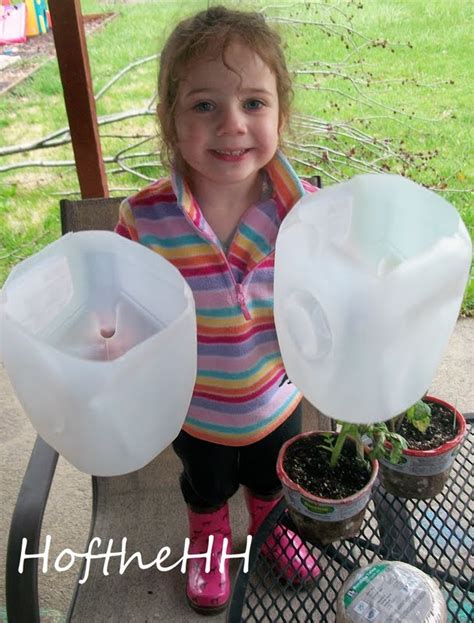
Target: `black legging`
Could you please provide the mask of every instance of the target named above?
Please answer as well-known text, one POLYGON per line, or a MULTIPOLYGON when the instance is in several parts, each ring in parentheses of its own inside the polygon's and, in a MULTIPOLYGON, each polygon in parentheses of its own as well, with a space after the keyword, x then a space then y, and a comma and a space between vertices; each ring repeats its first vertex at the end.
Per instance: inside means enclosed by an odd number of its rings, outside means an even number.
POLYGON ((279 451, 284 442, 302 431, 302 408, 300 403, 293 413, 276 429, 262 440, 246 446, 227 446, 200 440, 182 430, 173 443, 174 450, 183 463, 183 471, 180 478, 181 490, 186 503, 194 507, 205 508, 219 507, 233 495, 241 484, 247 487, 254 493, 265 496, 277 493, 281 487, 276 471, 276 464, 279 451))

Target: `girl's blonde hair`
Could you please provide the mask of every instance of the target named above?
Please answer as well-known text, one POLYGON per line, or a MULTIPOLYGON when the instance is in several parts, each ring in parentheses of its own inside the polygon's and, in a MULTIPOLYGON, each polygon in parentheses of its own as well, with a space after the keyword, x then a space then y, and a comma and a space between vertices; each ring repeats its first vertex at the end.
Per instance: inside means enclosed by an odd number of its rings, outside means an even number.
POLYGON ((281 127, 288 119, 293 95, 291 78, 285 62, 280 35, 268 26, 262 14, 254 12, 246 12, 228 9, 222 6, 216 6, 201 12, 179 23, 169 37, 161 53, 158 83, 158 94, 159 98, 158 113, 163 144, 162 157, 163 164, 180 166, 174 117, 179 83, 189 65, 197 59, 221 56, 225 65, 224 54, 229 45, 237 40, 245 45, 259 56, 275 75, 279 104, 279 122, 281 127))

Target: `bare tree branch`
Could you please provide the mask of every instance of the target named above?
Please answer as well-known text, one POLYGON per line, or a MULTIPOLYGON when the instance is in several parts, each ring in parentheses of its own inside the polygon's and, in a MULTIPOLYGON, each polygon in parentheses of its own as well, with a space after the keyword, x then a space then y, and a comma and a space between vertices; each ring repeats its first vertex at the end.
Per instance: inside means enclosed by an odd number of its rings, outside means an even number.
POLYGON ((138 60, 131 63, 124 68, 120 71, 105 85, 99 91, 95 96, 96 102, 107 91, 119 80, 130 71, 140 65, 156 60, 160 57, 159 53, 138 60))

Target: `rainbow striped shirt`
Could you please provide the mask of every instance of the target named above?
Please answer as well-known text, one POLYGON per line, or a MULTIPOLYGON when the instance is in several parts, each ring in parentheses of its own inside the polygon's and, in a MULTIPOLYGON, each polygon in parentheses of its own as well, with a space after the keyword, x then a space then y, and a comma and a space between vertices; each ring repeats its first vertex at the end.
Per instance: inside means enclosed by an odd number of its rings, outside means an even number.
POLYGON ((183 178, 174 171, 172 177, 159 180, 122 203, 116 232, 153 249, 177 267, 192 289, 196 304, 198 347, 198 372, 191 403, 183 429, 197 438, 226 445, 238 446, 253 443, 268 435, 291 414, 301 399, 301 393, 289 382, 282 383, 285 373, 278 345, 273 314, 273 278, 275 241, 281 221, 297 200, 307 191, 317 190, 312 186, 300 180, 283 154, 278 152, 266 168, 273 190, 271 197, 262 200, 246 211, 239 224, 226 256, 221 243, 208 224, 183 178))

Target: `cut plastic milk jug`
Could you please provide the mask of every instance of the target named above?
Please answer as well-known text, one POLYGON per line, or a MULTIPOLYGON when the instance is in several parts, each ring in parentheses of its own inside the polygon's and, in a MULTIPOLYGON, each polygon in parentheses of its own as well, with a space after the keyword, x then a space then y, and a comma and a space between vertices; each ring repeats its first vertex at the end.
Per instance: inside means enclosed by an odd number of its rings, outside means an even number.
POLYGON ((311 403, 328 416, 350 422, 365 423, 383 421, 403 412, 423 396, 433 378, 458 316, 469 272, 472 248, 468 233, 456 209, 438 195, 400 176, 385 174, 365 174, 305 196, 292 209, 282 223, 277 240, 275 258, 275 322, 283 360, 288 376, 311 403))
POLYGON ((86 231, 66 235, 16 266, 9 275, 1 292, 0 314, 1 354, 7 372, 20 402, 40 436, 76 467, 88 473, 104 476, 123 474, 141 468, 159 454, 179 433, 188 409, 196 377, 197 353, 195 306, 191 290, 177 269, 161 256, 112 232, 86 231))

